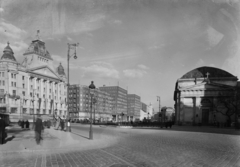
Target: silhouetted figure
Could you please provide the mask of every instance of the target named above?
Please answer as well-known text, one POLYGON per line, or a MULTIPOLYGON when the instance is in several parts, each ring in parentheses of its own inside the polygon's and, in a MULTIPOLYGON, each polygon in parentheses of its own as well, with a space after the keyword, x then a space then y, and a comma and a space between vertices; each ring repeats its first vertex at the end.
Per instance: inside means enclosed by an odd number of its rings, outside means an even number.
POLYGON ((4 144, 5 142, 5 136, 6 138, 5 129, 6 125, 4 120, 0 117, 0 144, 4 144))
POLYGON ((23 130, 24 126, 25 123, 23 119, 21 122, 21 127, 23 130))
POLYGON ((39 144, 40 144, 40 141, 42 138, 41 134, 43 129, 44 129, 42 120, 39 115, 38 117, 35 124, 35 133, 36 143, 39 144))
POLYGON ((19 120, 18 123, 19 126, 21 126, 21 120, 19 120))
POLYGON ((26 129, 29 129, 29 121, 27 119, 25 123, 26 129))
POLYGON ((64 120, 61 120, 60 122, 61 126, 61 130, 64 130, 64 120))

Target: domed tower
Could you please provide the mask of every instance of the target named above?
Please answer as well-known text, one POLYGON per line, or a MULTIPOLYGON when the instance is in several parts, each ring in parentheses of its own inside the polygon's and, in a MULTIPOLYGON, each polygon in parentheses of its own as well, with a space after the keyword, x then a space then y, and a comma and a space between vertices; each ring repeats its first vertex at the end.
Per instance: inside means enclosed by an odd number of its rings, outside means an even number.
POLYGON ((38 34, 39 32, 38 30, 37 34, 36 39, 32 41, 32 42, 29 47, 25 52, 23 55, 25 56, 25 58, 22 64, 24 66, 27 68, 32 68, 46 65, 50 67, 51 69, 55 69, 53 67, 53 60, 50 54, 47 49, 46 50, 45 43, 41 40, 40 39, 38 34))
POLYGON ((17 65, 17 62, 14 56, 14 52, 13 51, 9 45, 10 44, 8 41, 8 45, 4 48, 3 54, 0 60, 0 62, 7 62, 16 63, 17 65))
POLYGON ((58 65, 56 72, 57 70, 57 73, 61 78, 66 79, 66 75, 64 71, 64 69, 61 63, 60 62, 59 67, 58 65))

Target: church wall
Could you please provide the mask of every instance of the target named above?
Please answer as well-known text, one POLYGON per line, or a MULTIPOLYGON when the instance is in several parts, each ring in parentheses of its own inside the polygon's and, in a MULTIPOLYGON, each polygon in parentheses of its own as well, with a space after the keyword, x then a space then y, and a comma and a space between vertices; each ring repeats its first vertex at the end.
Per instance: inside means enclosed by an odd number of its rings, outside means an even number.
POLYGON ((189 124, 191 124, 193 122, 193 118, 194 108, 193 109, 194 105, 193 102, 193 98, 184 98, 183 102, 184 102, 183 117, 184 123, 189 124))

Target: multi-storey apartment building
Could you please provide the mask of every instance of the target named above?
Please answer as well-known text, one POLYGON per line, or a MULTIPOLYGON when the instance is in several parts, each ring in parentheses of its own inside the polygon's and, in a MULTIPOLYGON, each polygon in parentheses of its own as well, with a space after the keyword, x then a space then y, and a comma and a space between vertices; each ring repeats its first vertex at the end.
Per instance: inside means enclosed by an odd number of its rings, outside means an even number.
MULTIPOLYGON (((78 119, 82 120, 85 119, 89 119, 90 117, 91 107, 90 109, 91 101, 91 97, 89 88, 87 86, 79 85, 70 85, 69 90, 69 109, 70 117, 73 119, 78 119)), ((92 100, 93 100, 93 110, 92 108, 93 120, 95 122, 99 122, 97 121, 103 122, 112 120, 113 100, 113 98, 106 92, 98 90, 100 89, 96 89, 91 91, 94 93, 92 100)))
POLYGON ((23 115, 46 114, 56 114, 60 116, 66 116, 66 89, 67 91, 66 82, 66 76, 63 68, 61 64, 56 68, 53 67, 53 60, 50 54, 47 50, 44 42, 38 39, 32 41, 29 47, 24 54, 24 59, 23 63, 18 63, 14 56, 14 52, 11 48, 9 42, 3 51, 3 54, 0 60, 0 112, 5 113, 9 113, 11 121, 15 121, 22 118, 23 115))
POLYGON ((140 96, 139 96, 135 94, 128 94, 127 96, 128 116, 129 119, 127 120, 134 120, 138 119, 139 121, 140 117, 140 110, 142 109, 142 105, 140 96))
POLYGON ((102 86, 104 87, 99 87, 99 90, 104 91, 110 94, 113 99, 113 112, 112 110, 113 121, 119 122, 123 121, 127 121, 127 90, 124 89, 118 86, 102 86))

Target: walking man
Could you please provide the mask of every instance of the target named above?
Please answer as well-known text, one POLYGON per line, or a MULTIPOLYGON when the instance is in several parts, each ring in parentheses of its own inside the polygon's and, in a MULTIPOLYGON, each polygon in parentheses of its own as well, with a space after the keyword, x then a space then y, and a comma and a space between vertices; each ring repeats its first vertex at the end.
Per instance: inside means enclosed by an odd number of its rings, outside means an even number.
POLYGON ((40 144, 40 140, 42 139, 41 135, 42 131, 44 128, 43 129, 43 124, 42 120, 40 116, 38 116, 38 117, 35 124, 35 133, 36 143, 39 144, 40 144))
POLYGON ((5 140, 5 125, 6 127, 5 122, 1 117, 0 115, 0 145, 3 144, 4 144, 5 140))

